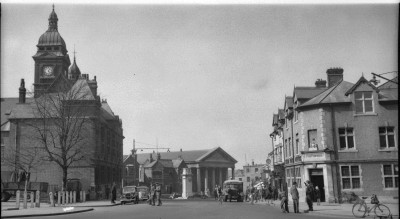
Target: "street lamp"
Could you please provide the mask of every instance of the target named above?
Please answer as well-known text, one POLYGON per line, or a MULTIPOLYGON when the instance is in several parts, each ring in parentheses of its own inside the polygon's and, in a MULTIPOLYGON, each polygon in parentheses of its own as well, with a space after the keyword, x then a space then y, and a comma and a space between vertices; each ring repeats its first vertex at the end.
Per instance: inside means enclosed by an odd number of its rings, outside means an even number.
POLYGON ((398 82, 392 80, 382 76, 382 75, 392 73, 397 72, 399 71, 393 71, 389 72, 378 74, 371 72, 371 73, 373 76, 373 78, 369 81, 375 85, 376 85, 381 82, 379 81, 381 80, 377 80, 376 77, 378 77, 384 79, 388 81, 390 81, 396 84, 398 84, 398 82))

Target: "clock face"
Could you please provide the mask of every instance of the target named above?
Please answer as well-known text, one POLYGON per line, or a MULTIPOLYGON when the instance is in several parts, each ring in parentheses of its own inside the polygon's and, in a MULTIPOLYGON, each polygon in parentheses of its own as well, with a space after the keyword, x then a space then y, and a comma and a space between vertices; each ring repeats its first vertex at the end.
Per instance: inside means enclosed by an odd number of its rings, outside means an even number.
POLYGON ((43 72, 44 76, 48 76, 46 77, 50 76, 53 76, 54 71, 53 73, 53 67, 51 66, 46 66, 43 68, 43 72))

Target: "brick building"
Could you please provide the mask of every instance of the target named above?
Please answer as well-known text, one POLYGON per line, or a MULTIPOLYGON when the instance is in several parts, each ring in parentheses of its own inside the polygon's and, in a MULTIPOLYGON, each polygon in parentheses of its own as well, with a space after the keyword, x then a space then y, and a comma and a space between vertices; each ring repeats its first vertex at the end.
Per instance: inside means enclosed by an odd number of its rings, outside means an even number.
MULTIPOLYGON (((68 171, 68 178, 79 179, 86 191, 90 189, 104 192, 106 186, 110 186, 114 182, 121 183, 123 137, 122 122, 120 118, 114 114, 106 100, 101 100, 97 92, 97 83, 96 76, 90 80, 88 74, 81 74, 75 58, 71 64, 65 41, 58 32, 58 18, 53 5, 53 10, 48 18, 49 23, 48 30, 40 36, 37 46, 37 51, 33 58, 35 63, 34 68, 34 96, 26 98, 25 81, 21 79, 21 85, 19 89, 19 98, 1 98, 1 146, 2 154, 1 177, 2 181, 16 181, 20 170, 5 163, 4 151, 16 151, 15 159, 17 163, 22 153, 34 148, 38 152, 38 157, 46 154, 43 143, 38 140, 38 130, 45 120, 52 124, 42 128, 48 133, 55 132, 58 127, 55 120, 44 116, 40 112, 39 104, 47 97, 54 97, 54 101, 59 97, 66 97, 78 89, 77 99, 57 99, 61 104, 54 104, 54 106, 43 106, 48 111, 55 111, 55 107, 66 105, 70 107, 71 111, 80 109, 79 117, 73 117, 74 121, 81 121, 84 117, 88 122, 83 124, 84 135, 74 151, 80 154, 84 154, 84 159, 72 163, 68 171)), ((51 188, 62 186, 63 177, 61 168, 54 162, 44 160, 31 171, 30 181, 48 182, 51 188)))
POLYGON ((398 196, 398 144, 397 140, 398 130, 398 84, 389 81, 377 88, 362 76, 355 84, 343 80, 343 69, 327 69, 328 86, 324 80, 318 80, 315 87, 294 87, 293 96, 285 97, 284 108, 285 118, 280 125, 275 122, 274 133, 283 137, 283 156, 286 182, 289 188, 294 180, 300 185, 299 192, 302 200, 305 196, 304 181, 310 180, 322 190, 322 201, 336 202, 340 200, 343 193, 354 192, 358 195, 370 196, 375 193, 383 199, 392 199, 398 196), (281 127, 281 132, 275 132, 276 127, 281 127))

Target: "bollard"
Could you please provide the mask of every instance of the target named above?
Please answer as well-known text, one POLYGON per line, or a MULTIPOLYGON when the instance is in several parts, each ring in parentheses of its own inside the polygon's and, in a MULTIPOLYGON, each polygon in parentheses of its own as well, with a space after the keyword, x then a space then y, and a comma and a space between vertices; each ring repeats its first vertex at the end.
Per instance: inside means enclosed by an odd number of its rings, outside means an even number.
POLYGON ((76 191, 73 191, 73 203, 76 203, 76 191))
POLYGON ((68 204, 69 202, 69 193, 70 192, 66 191, 65 204, 68 204))
POLYGON ((50 206, 53 207, 54 207, 54 197, 52 192, 49 193, 50 202, 50 206))
POLYGON ((80 191, 80 202, 83 202, 83 191, 80 191))
POLYGON ((16 192, 16 208, 18 208, 19 210, 20 206, 20 192, 18 189, 16 192))
POLYGON ((58 206, 60 206, 61 202, 61 193, 62 192, 58 191, 58 201, 57 199, 58 203, 58 206))
POLYGON ((29 207, 34 208, 34 193, 35 192, 31 191, 31 196, 30 194, 31 199, 30 197, 31 206, 29 207))
POLYGON ((27 209, 27 191, 24 191, 23 196, 23 208, 26 209, 27 209))
POLYGON ((36 205, 35 206, 39 208, 40 208, 40 192, 38 189, 36 192, 36 205))
POLYGON ((72 205, 73 201, 73 193, 74 192, 70 191, 70 202, 72 205))
POLYGON ((61 196, 62 197, 62 201, 61 204, 64 205, 65 203, 65 193, 63 190, 61 196))
POLYGON ((87 201, 86 200, 86 194, 84 190, 83 192, 83 202, 87 201))

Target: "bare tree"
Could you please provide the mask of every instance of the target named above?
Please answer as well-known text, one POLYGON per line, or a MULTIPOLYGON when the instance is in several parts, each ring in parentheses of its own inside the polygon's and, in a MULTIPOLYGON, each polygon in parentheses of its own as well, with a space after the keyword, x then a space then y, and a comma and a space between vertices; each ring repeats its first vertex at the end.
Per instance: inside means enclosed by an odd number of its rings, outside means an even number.
POLYGON ((96 105, 96 101, 85 79, 80 79, 72 86, 68 83, 66 83, 53 92, 47 92, 43 93, 33 101, 33 110, 35 119, 26 124, 34 129, 33 139, 39 143, 44 151, 44 160, 56 163, 62 169, 63 175, 63 189, 66 188, 68 177, 68 169, 74 165, 79 165, 79 161, 84 161, 86 157, 85 144, 90 135, 90 129, 92 122, 90 115, 90 107, 96 105))
POLYGON ((13 148, 7 148, 4 152, 4 156, 2 160, 4 165, 11 167, 15 170, 15 172, 19 174, 19 176, 17 180, 18 182, 23 181, 25 182, 24 191, 27 192, 27 187, 30 180, 30 176, 33 170, 39 170, 43 162, 43 159, 40 152, 40 149, 36 147, 28 147, 23 150, 18 151, 13 148), (20 179, 25 178, 25 181, 20 179))

